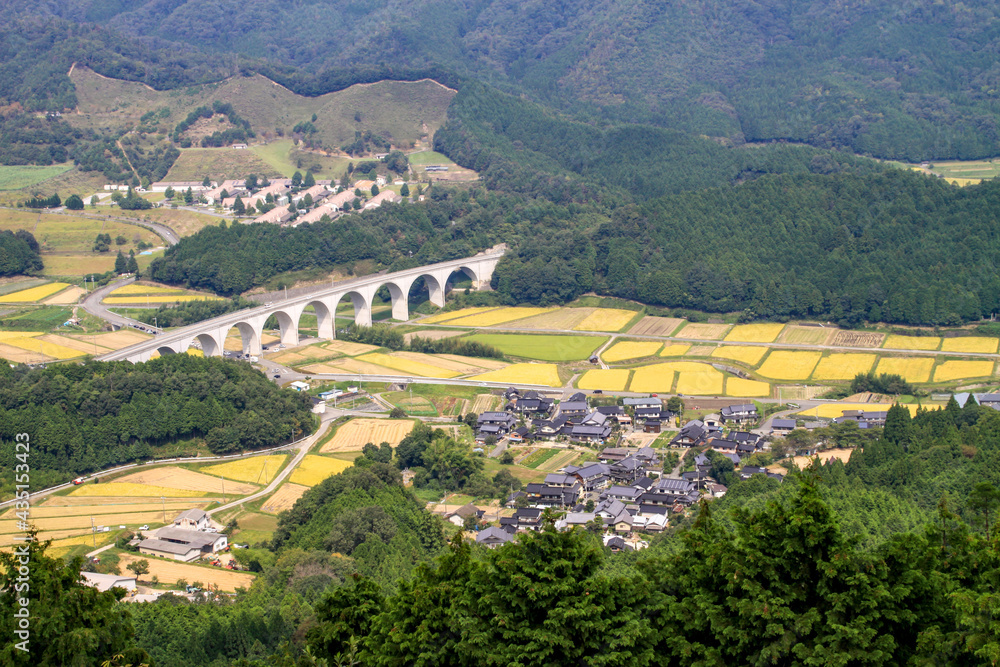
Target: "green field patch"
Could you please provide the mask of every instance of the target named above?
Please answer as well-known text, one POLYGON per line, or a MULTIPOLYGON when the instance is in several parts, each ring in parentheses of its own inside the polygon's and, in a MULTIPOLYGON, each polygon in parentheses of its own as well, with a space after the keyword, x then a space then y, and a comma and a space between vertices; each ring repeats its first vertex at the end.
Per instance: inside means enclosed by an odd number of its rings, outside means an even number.
POLYGON ((550 448, 552 449, 541 449, 533 453, 520 462, 520 465, 533 469, 537 469, 552 458, 565 450, 550 448))
POLYGON ((506 355, 544 361, 560 362, 585 360, 609 339, 605 336, 540 335, 526 334, 475 334, 463 339, 476 341, 499 349, 506 355))
POLYGON ((9 315, 0 317, 0 328, 13 331, 50 331, 66 322, 72 315, 72 310, 66 307, 58 306, 50 306, 50 307, 32 308, 9 315))
POLYGON ((0 191, 17 190, 32 186, 69 171, 73 167, 72 162, 47 166, 16 166, 0 165, 0 191))
POLYGON ((386 393, 381 396, 394 405, 403 409, 408 415, 423 416, 438 416, 438 411, 434 403, 422 396, 412 396, 407 392, 400 391, 386 393))

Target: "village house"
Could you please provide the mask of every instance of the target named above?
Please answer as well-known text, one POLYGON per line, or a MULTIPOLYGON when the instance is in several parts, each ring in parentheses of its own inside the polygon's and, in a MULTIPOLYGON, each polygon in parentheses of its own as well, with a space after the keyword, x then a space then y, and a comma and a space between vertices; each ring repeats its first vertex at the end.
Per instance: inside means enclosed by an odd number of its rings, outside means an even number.
POLYGON ((398 203, 402 201, 402 197, 393 191, 389 190, 382 190, 367 202, 363 205, 363 210, 371 210, 377 208, 386 203, 398 203))
POLYGON ((196 560, 202 556, 212 554, 225 549, 228 545, 228 539, 226 535, 218 533, 171 527, 157 529, 155 537, 142 540, 138 545, 139 551, 143 554, 162 557, 184 562, 190 562, 196 560))
POLYGON ((86 584, 96 589, 101 592, 105 592, 115 587, 122 588, 127 591, 135 591, 137 587, 137 581, 136 577, 80 571, 80 575, 84 578, 86 584))
POLYGON ((739 404, 723 407, 720 414, 721 421, 725 424, 735 423, 740 425, 754 423, 758 418, 758 412, 755 404, 739 404))
POLYGON ((507 531, 495 526, 490 526, 479 532, 476 537, 477 544, 481 544, 491 549, 496 549, 513 540, 513 536, 507 531))

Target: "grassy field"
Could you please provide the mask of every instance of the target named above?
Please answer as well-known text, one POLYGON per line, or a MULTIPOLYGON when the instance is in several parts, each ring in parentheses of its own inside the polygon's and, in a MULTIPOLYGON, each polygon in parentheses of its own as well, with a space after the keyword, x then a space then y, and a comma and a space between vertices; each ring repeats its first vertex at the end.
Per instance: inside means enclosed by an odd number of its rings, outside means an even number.
POLYGON ((992 376, 994 364, 993 360, 987 361, 979 361, 947 360, 937 366, 934 370, 934 382, 942 382, 963 379, 992 376))
POLYGON ((557 368, 555 364, 534 363, 518 363, 499 370, 493 371, 468 378, 472 380, 524 384, 535 384, 556 387, 563 384, 559 377, 557 368))
POLYGON ((649 342, 623 341, 615 344, 601 353, 601 358, 608 363, 614 363, 626 360, 654 356, 658 353, 662 346, 660 342, 649 342))
POLYGON ((121 249, 127 253, 140 240, 154 245, 162 245, 162 239, 154 233, 141 227, 112 220, 95 219, 68 214, 8 210, 0 210, 0 229, 13 231, 24 229, 31 232, 39 243, 43 261, 47 253, 73 253, 90 252, 97 234, 106 233, 114 239, 119 236, 125 237, 126 243, 120 246, 114 244, 109 252, 113 263, 116 249, 121 249))
POLYGON ((876 361, 876 354, 847 354, 835 353, 822 358, 813 373, 813 380, 852 380, 857 374, 869 372, 876 361))
POLYGON ((229 179, 239 179, 251 174, 272 178, 284 175, 251 150, 235 150, 231 148, 189 148, 181 150, 181 155, 172 166, 164 180, 173 181, 200 181, 206 176, 217 182, 229 179))
POLYGON ((758 371, 763 377, 786 380, 805 380, 809 378, 821 357, 821 351, 802 351, 772 350, 758 371))
POLYGON ((564 450, 552 448, 540 449, 530 455, 520 462, 522 466, 534 469, 538 469, 549 460, 564 450))
POLYGON ((758 324, 748 324, 735 326, 727 335, 724 340, 732 342, 741 342, 764 343, 774 342, 780 334, 785 325, 778 323, 762 323, 758 324))
POLYGON ((17 190, 30 187, 68 171, 73 167, 72 162, 47 166, 16 166, 0 165, 0 191, 17 190))
POLYGON ((876 370, 876 374, 895 374, 901 376, 908 382, 924 383, 929 381, 931 372, 934 365, 934 359, 929 357, 908 358, 904 357, 882 357, 878 363, 876 370))
POLYGON ((440 153, 429 150, 424 150, 408 154, 408 160, 412 166, 424 166, 429 164, 438 165, 446 165, 450 166, 455 164, 451 159, 440 153))
POLYGON ((597 389, 615 391, 623 391, 627 386, 629 381, 630 371, 626 369, 595 369, 587 371, 578 381, 577 388, 590 390, 597 389))
POLYGON ((521 334, 475 334, 464 339, 471 340, 495 347, 507 355, 524 358, 558 362, 586 360, 590 355, 607 341, 607 337, 597 336, 547 335, 521 334))
POLYGON ((351 467, 351 463, 343 460, 310 454, 306 456, 300 464, 293 472, 289 478, 289 482, 309 487, 315 486, 327 478, 351 467))
POLYGON ((297 171, 303 173, 311 167, 320 167, 312 170, 316 179, 340 179, 346 175, 347 166, 352 159, 345 156, 332 156, 299 150, 294 147, 290 139, 273 141, 263 145, 252 146, 251 150, 272 168, 278 171, 285 177, 290 177, 297 171))
POLYGON ((579 324, 573 328, 579 331, 599 331, 616 332, 620 331, 636 317, 637 313, 633 311, 617 309, 608 309, 600 308, 595 310, 589 315, 579 324))
POLYGON ((713 357, 738 361, 751 366, 756 366, 767 352, 768 348, 764 347, 750 346, 720 346, 711 353, 713 357))

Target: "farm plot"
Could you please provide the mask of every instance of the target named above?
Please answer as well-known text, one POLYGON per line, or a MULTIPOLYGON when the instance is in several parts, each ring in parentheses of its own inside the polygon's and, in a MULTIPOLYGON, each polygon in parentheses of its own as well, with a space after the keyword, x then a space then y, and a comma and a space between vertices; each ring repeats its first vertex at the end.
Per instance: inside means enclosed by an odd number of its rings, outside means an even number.
POLYGON ((488 394, 477 394, 470 410, 478 415, 484 412, 491 411, 499 407, 501 402, 500 397, 495 396, 488 394))
POLYGON ((200 468, 200 472, 224 477, 228 480, 232 480, 264 485, 272 481, 287 459, 287 455, 280 454, 250 457, 234 461, 200 468))
POLYGON ((979 360, 975 361, 959 360, 948 360, 938 365, 934 370, 934 382, 941 382, 990 376, 993 372, 994 365, 994 361, 979 360))
POLYGON ((347 341, 334 340, 323 343, 319 347, 348 356, 355 356, 378 350, 377 346, 347 341))
POLYGON ((101 302, 108 305, 137 304, 159 304, 176 303, 198 301, 223 300, 223 298, 214 295, 200 294, 181 294, 179 295, 162 295, 140 296, 108 296, 101 302))
POLYGON ((670 344, 663 347, 659 354, 660 357, 668 357, 683 356, 689 352, 692 346, 688 344, 670 344))
POLYGON ((560 309, 518 321, 517 328, 551 330, 565 330, 574 329, 596 310, 595 308, 560 308, 560 309))
MULTIPOLYGON (((829 403, 805 410, 798 414, 805 416, 812 416, 830 419, 841 417, 844 411, 852 410, 870 412, 883 412, 888 410, 892 404, 884 403, 837 403, 829 403)), ((915 414, 919 406, 915 404, 908 404, 904 405, 911 413, 911 416, 915 414)))
POLYGON ((337 360, 333 363, 318 363, 300 367, 302 371, 314 374, 339 374, 374 375, 411 376, 411 374, 381 366, 353 359, 348 358, 337 360))
POLYGON ((630 371, 626 369, 595 369, 587 371, 578 381, 577 388, 590 390, 597 389, 615 391, 623 391, 628 384, 630 371))
POLYGON ((738 361, 752 367, 757 365, 767 352, 769 348, 754 346, 720 346, 711 353, 713 357, 738 361))
POLYGON ((95 342, 99 346, 115 350, 150 339, 151 335, 128 329, 122 329, 118 331, 93 335, 77 335, 69 334, 66 336, 92 344, 95 342))
POLYGON ((0 296, 0 302, 5 303, 16 303, 21 304, 36 303, 60 292, 70 286, 68 283, 56 282, 46 284, 37 286, 0 296))
POLYGON ((353 465, 351 462, 317 455, 307 455, 289 477, 289 482, 310 487, 314 486, 331 476, 342 472, 353 465))
POLYGON ((768 397, 771 393, 771 385, 765 382, 757 381, 734 377, 727 377, 725 393, 727 396, 742 397, 768 397))
POLYGON ((571 463, 579 456, 579 452, 572 450, 548 450, 557 452, 553 455, 549 456, 546 460, 542 461, 533 468, 540 471, 550 472, 558 470, 571 463))
POLYGON ((504 362, 497 362, 488 366, 482 365, 479 359, 454 355, 434 355, 412 352, 393 352, 390 356, 404 360, 425 364, 461 375, 480 372, 485 368, 493 369, 505 366, 504 362))
POLYGON ((697 356, 706 357, 711 356, 717 348, 717 346, 713 344, 711 345, 695 345, 691 346, 685 356, 697 356))
POLYGON ((395 447, 414 428, 414 422, 410 420, 386 419, 370 419, 361 418, 352 420, 340 426, 334 436, 321 448, 320 452, 325 453, 341 451, 360 451, 366 443, 378 444, 386 442, 395 447))
POLYGON ((842 331, 838 331, 829 344, 836 347, 853 347, 876 348, 881 346, 886 334, 870 332, 842 331))
POLYGON ((549 335, 539 334, 475 334, 462 340, 476 341, 496 348, 507 355, 538 360, 559 362, 584 360, 607 341, 607 337, 598 336, 549 335))
POLYGON ((932 351, 937 350, 941 345, 942 340, 938 337, 910 336, 906 336, 893 334, 888 336, 883 346, 885 349, 894 349, 913 350, 932 351))
MULTIPOLYGON (((371 353, 357 357, 358 361, 373 363, 416 376, 439 378, 450 378, 458 376, 460 372, 434 365, 422 360, 418 361, 414 359, 397 356, 396 354, 371 353)), ((422 359, 434 360, 427 355, 421 355, 422 359)))
POLYGON ((629 331, 630 334, 638 335, 657 336, 670 336, 685 320, 678 318, 674 318, 650 316, 645 316, 635 325, 629 331))
MULTIPOLYGON (((72 530, 90 530, 93 518, 89 515, 69 516, 45 518, 32 518, 31 523, 37 527, 43 533, 55 531, 72 530)), ((121 525, 139 525, 162 521, 162 511, 149 509, 143 512, 109 514, 93 517, 94 522, 100 525, 114 526, 121 525)), ((19 520, 2 520, 0 524, 0 534, 19 532, 18 526, 19 520)))
POLYGON ((617 343, 606 350, 600 355, 605 362, 613 363, 625 360, 641 358, 656 355, 662 346, 660 342, 646 342, 625 341, 617 343))
POLYGON ((876 359, 876 354, 863 354, 835 353, 821 359, 813 374, 813 380, 850 380, 860 373, 867 373, 872 367, 876 359))
POLYGON ((793 325, 788 325, 779 338, 781 342, 791 344, 818 345, 822 345, 826 344, 830 337, 836 333, 837 330, 820 327, 816 327, 793 325))
MULTIPOLYGON (((846 464, 854 450, 852 449, 835 449, 819 452, 812 457, 806 456, 797 456, 790 460, 798 469, 803 469, 809 466, 814 460, 818 460, 822 464, 834 459, 836 459, 846 464)), ((790 470, 792 465, 779 464, 785 469, 790 470)))
POLYGON ((256 485, 232 481, 228 481, 223 488, 223 479, 175 466, 168 466, 138 472, 116 479, 114 483, 123 484, 150 485, 186 491, 217 493, 226 493, 232 495, 244 495, 252 493, 260 489, 256 485))
POLYGON ((557 309, 550 308, 508 307, 462 317, 447 321, 447 325, 454 326, 486 327, 552 312, 557 309))
POLYGON ((422 324, 433 324, 447 322, 464 317, 471 316, 495 310, 495 307, 474 307, 453 311, 441 312, 418 320, 422 324))
POLYGON ((42 305, 68 305, 77 303, 82 296, 86 294, 86 290, 80 287, 72 286, 42 301, 42 305))
POLYGON ((492 370, 497 370, 505 367, 509 364, 501 360, 484 358, 473 358, 449 354, 438 354, 433 356, 440 363, 444 361, 451 361, 462 365, 475 366, 483 369, 492 370))
POLYGON ((573 330, 584 331, 597 331, 618 332, 636 317, 637 313, 632 311, 617 309, 609 309, 597 308, 580 323, 573 330))
POLYGON ((381 396, 387 400, 395 406, 402 408, 408 415, 431 416, 438 416, 438 410, 434 403, 422 396, 414 396, 411 398, 407 392, 400 391, 396 392, 383 393, 381 396))
POLYGON ((731 326, 726 324, 688 323, 674 335, 677 337, 686 339, 707 340, 721 340, 731 326))
POLYGON ((669 362, 641 367, 634 371, 629 390, 635 392, 658 392, 667 393, 671 391, 675 380, 676 371, 675 366, 679 364, 686 364, 691 362, 669 362))
POLYGON ((725 341, 736 342, 769 343, 775 341, 786 325, 779 323, 759 323, 757 324, 750 324, 738 325, 733 328, 724 339, 725 341))
POLYGON ((149 574, 143 576, 150 578, 155 575, 160 583, 172 585, 181 579, 185 580, 190 584, 197 582, 204 587, 217 586, 220 591, 234 592, 239 588, 249 589, 254 580, 254 575, 248 573, 231 571, 220 567, 201 566, 147 556, 138 556, 131 554, 120 554, 120 567, 124 570, 129 564, 141 560, 147 560, 149 567, 149 574))
POLYGON ((404 334, 403 338, 406 343, 410 343, 414 338, 418 337, 427 340, 438 340, 463 335, 463 331, 436 329, 424 329, 404 334))
POLYGON ((286 482, 273 494, 265 501, 261 507, 261 511, 272 514, 277 514, 283 511, 291 509, 295 503, 310 487, 298 484, 286 482))
POLYGON ((702 395, 723 395, 723 383, 725 376, 719 371, 706 365, 704 369, 678 372, 676 392, 682 394, 701 396, 702 395))
POLYGON ((17 337, 5 339, 4 344, 9 346, 40 355, 53 359, 70 359, 81 356, 85 353, 58 343, 52 342, 48 336, 42 336, 40 337, 17 337))
POLYGON ((773 350, 757 371, 764 377, 787 380, 804 380, 809 378, 820 359, 821 355, 820 351, 797 351, 773 350))
POLYGON ((944 338, 940 351, 953 352, 984 353, 993 354, 997 353, 998 339, 986 337, 976 337, 971 336, 965 337, 944 338))
MULTIPOLYGON (((89 498, 86 505, 51 505, 47 504, 31 508, 30 516, 34 519, 79 516, 92 516, 96 518, 101 515, 138 513, 156 511, 161 512, 166 510, 169 518, 171 512, 179 512, 192 508, 193 504, 190 500, 181 501, 173 500, 161 504, 159 497, 148 502, 136 502, 132 499, 124 498, 118 499, 114 502, 103 503, 101 498, 89 498)), ((0 515, 0 519, 14 519, 16 510, 12 508, 0 515)))
POLYGON ((16 363, 38 363, 51 361, 53 359, 42 354, 28 351, 16 346, 0 343, 0 358, 16 363))
POLYGON ((934 363, 934 359, 930 357, 909 358, 905 357, 882 357, 879 362, 876 369, 876 374, 893 374, 898 375, 908 382, 923 383, 928 382, 934 363))
POLYGON ((76 350, 80 353, 89 354, 99 354, 104 352, 111 351, 111 348, 100 346, 95 347, 94 340, 90 342, 53 334, 38 336, 38 340, 62 346, 63 347, 76 350))
POLYGON ((556 364, 528 363, 517 363, 502 369, 489 372, 468 378, 472 380, 520 384, 535 384, 556 387, 563 384, 558 375, 556 364))

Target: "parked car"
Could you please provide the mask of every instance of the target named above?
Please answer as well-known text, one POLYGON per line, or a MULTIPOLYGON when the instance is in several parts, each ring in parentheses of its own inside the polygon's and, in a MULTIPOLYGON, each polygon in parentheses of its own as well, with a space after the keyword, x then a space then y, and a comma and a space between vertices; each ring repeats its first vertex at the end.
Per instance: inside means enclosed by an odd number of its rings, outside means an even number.
POLYGON ((278 379, 282 376, 279 374, 274 374, 273 378, 278 379))
POLYGON ((79 485, 83 483, 84 482, 84 478, 80 477, 76 478, 71 482, 75 485, 79 485))

